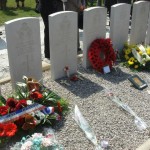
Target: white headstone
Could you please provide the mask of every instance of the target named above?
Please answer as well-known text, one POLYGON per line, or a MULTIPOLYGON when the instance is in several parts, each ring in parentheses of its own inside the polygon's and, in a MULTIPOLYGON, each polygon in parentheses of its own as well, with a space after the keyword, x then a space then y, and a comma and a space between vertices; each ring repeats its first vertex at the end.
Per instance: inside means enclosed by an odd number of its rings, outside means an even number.
POLYGON ((55 80, 66 76, 67 75, 64 70, 66 66, 67 67, 69 68, 69 73, 70 75, 76 73, 77 71, 77 27, 77 13, 75 12, 69 11, 65 11, 63 12, 59 12, 49 15, 49 25, 50 45, 50 50, 51 70, 51 75, 53 80, 55 80))
POLYGON ((112 41, 113 45, 113 47, 114 49, 119 51, 120 53, 123 48, 124 44, 124 43, 128 41, 129 22, 130 18, 130 10, 131 6, 130 4, 120 3, 122 4, 117 4, 112 6, 111 9, 110 27, 110 37, 112 41))
POLYGON ((30 77, 32 77, 38 80, 42 79, 42 70, 41 55, 41 51, 40 32, 40 28, 39 19, 32 17, 27 17, 25 18, 21 18, 12 20, 5 23, 6 36, 7 44, 8 55, 9 59, 10 73, 13 86, 15 86, 15 83, 22 80, 23 75, 30 77))
POLYGON ((146 1, 138 1, 140 2, 135 2, 133 5, 132 19, 131 26, 130 45, 131 44, 138 44, 143 43, 145 42, 146 34, 147 27, 148 21, 149 10, 150 2, 146 1))
POLYGON ((103 7, 92 7, 85 10, 84 11, 84 15, 83 36, 83 67, 88 68, 90 65, 90 63, 88 59, 88 50, 91 44, 95 39, 100 38, 105 38, 106 34, 106 23, 107 13, 107 9, 103 7))
POLYGON ((145 43, 148 45, 150 45, 150 12, 149 10, 149 14, 148 27, 146 36, 146 40, 145 43))

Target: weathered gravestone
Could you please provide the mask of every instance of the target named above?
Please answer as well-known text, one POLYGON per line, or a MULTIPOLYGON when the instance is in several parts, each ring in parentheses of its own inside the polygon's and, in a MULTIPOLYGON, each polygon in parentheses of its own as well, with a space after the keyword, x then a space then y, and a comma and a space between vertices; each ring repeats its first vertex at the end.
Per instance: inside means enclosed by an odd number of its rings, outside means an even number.
POLYGON ((124 43, 128 41, 129 22, 130 18, 130 11, 131 5, 129 4, 116 4, 111 7, 111 11, 110 26, 110 37, 112 41, 113 45, 113 47, 116 51, 116 49, 119 50, 120 53, 124 46, 124 43))
POLYGON ((144 42, 148 45, 150 45, 150 10, 149 12, 149 16, 148 23, 148 27, 146 37, 146 41, 144 42))
POLYGON ((148 19, 149 13, 150 2, 146 1, 138 1, 140 2, 135 2, 133 5, 132 19, 131 26, 130 45, 131 44, 136 44, 143 43, 145 42, 146 34, 147 27, 148 23, 148 19))
POLYGON ((26 18, 21 18, 12 20, 5 23, 6 36, 7 44, 8 55, 9 59, 10 73, 13 86, 15 86, 15 82, 22 81, 22 76, 24 75, 29 77, 33 77, 39 81, 42 77, 42 70, 41 55, 40 32, 39 19, 32 17, 28 17, 26 18))
POLYGON ((50 45, 50 50, 51 70, 51 75, 53 80, 55 80, 66 76, 66 74, 64 70, 65 67, 69 67, 69 71, 70 75, 76 73, 77 71, 77 27, 77 13, 75 12, 70 11, 66 11, 64 12, 59 12, 49 15, 49 25, 50 45))
POLYGON ((90 65, 90 63, 88 59, 88 50, 91 44, 95 39, 100 38, 105 38, 106 34, 106 23, 107 13, 107 9, 103 7, 91 7, 93 8, 89 8, 85 10, 84 11, 84 15, 83 36, 83 67, 88 68, 90 65))

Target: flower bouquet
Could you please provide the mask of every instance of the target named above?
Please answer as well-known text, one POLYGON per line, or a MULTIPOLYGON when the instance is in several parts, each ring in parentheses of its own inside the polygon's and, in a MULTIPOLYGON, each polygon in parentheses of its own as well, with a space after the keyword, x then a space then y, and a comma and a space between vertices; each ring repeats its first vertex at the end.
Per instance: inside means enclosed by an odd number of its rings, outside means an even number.
POLYGON ((51 128, 47 128, 49 129, 45 129, 45 133, 41 134, 43 133, 35 133, 30 136, 29 135, 25 137, 22 138, 21 142, 17 142, 14 146, 11 147, 11 150, 63 150, 62 144, 61 146, 57 141, 55 137, 54 132, 51 128))
POLYGON ((8 138, 13 136, 20 131, 26 131, 35 129, 35 127, 41 124, 47 124, 51 126, 62 119, 63 115, 65 115, 69 109, 68 108, 68 102, 57 95, 42 85, 39 82, 32 78, 28 78, 24 76, 24 78, 23 76, 24 82, 17 83, 16 85, 17 87, 15 91, 10 97, 6 99, 2 96, 0 96, 0 143, 3 144, 8 138))
POLYGON ((137 70, 141 70, 145 69, 150 70, 150 46, 145 46, 140 44, 138 45, 130 45, 126 44, 124 45, 123 54, 125 61, 124 65, 130 68, 137 70))

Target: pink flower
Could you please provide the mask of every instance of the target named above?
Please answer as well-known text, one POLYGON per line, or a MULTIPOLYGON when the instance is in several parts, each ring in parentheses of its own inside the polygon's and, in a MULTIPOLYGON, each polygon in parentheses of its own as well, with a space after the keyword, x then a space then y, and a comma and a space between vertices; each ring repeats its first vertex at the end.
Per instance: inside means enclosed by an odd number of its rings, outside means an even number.
POLYGON ((51 146, 53 144, 51 140, 49 139, 51 138, 43 138, 42 141, 42 146, 45 147, 51 146))
POLYGON ((32 142, 30 141, 25 142, 22 146, 21 149, 22 150, 30 150, 32 146, 32 142))

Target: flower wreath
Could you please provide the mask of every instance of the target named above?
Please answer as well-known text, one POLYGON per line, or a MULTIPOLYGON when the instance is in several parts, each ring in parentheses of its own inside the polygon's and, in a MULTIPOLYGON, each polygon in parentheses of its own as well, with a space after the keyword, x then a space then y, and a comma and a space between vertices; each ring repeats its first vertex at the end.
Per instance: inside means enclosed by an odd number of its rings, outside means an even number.
POLYGON ((93 41, 88 51, 88 57, 91 64, 94 69, 100 72, 103 72, 103 67, 105 66, 109 66, 111 70, 113 63, 114 63, 116 59, 116 55, 114 50, 112 46, 112 43, 110 38, 104 39, 100 38, 102 39, 97 39, 93 41))

